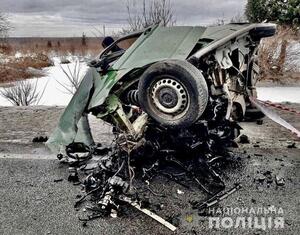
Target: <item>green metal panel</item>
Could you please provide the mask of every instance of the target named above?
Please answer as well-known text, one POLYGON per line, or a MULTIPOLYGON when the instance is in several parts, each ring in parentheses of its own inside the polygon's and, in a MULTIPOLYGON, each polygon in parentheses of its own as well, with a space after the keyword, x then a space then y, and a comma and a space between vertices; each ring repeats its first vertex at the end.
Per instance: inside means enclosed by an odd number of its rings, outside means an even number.
POLYGON ((90 68, 87 72, 82 81, 79 87, 61 116, 57 127, 51 135, 49 139, 46 144, 53 152, 58 153, 64 153, 66 146, 75 141, 78 141, 84 143, 89 146, 93 143, 93 140, 90 132, 88 120, 85 114, 85 110, 89 100, 90 94, 96 80, 101 80, 99 73, 97 72, 95 68, 90 68))
POLYGON ((125 53, 114 65, 112 69, 117 70, 138 68, 159 61, 166 59, 176 59, 185 60, 188 56, 206 29, 203 27, 176 26, 174 27, 157 27, 153 29, 149 32, 140 36, 140 37, 125 53))
POLYGON ((88 105, 88 110, 89 110, 95 107, 102 105, 109 94, 110 91, 117 81, 121 78, 128 72, 131 70, 121 70, 119 71, 110 71, 105 75, 100 78, 95 80, 94 89, 94 91, 91 99, 88 105))
POLYGON ((250 25, 248 24, 231 24, 227 25, 210 27, 207 28, 201 37, 201 38, 210 39, 211 39, 215 41, 223 38, 239 30, 248 26, 250 25))

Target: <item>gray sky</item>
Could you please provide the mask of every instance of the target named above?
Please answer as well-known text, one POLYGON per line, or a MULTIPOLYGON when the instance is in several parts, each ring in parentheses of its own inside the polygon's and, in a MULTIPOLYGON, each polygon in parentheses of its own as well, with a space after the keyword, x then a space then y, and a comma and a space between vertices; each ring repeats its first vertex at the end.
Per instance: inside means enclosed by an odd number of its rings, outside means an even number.
MULTIPOLYGON (((54 37, 73 36, 81 36, 84 31, 89 37, 96 33, 95 27, 99 29, 105 24, 107 35, 117 31, 126 24, 127 13, 126 8, 126 4, 127 0, 0 0, 0 11, 8 13, 10 21, 14 29, 9 36, 25 37, 23 36, 50 36, 54 37)), ((229 20, 234 16, 238 14, 242 14, 245 6, 246 0, 170 0, 172 5, 173 10, 178 25, 205 25, 214 23, 218 19, 224 19, 229 20)), ((138 2, 141 0, 134 0, 138 2)))

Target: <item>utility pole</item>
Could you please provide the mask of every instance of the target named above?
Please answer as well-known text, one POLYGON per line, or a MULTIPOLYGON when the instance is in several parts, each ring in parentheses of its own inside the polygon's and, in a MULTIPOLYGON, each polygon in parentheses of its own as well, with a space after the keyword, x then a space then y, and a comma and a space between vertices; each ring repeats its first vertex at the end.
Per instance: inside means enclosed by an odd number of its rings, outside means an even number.
POLYGON ((105 33, 106 28, 105 30, 105 25, 103 25, 103 32, 104 38, 106 35, 106 31, 105 33))

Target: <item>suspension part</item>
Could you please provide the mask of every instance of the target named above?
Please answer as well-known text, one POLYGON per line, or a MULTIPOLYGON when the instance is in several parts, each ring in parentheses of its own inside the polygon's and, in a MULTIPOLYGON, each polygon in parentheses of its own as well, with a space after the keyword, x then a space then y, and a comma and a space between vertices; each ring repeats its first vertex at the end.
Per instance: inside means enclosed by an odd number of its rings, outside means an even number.
POLYGON ((127 97, 127 102, 133 105, 139 106, 138 95, 138 90, 132 90, 128 92, 127 97))

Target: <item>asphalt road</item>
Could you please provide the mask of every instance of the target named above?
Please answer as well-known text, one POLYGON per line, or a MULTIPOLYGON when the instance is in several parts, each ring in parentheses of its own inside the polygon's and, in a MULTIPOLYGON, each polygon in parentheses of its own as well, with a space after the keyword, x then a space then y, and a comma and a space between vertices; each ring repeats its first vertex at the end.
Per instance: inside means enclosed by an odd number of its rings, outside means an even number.
MULTIPOLYGON (((164 218, 178 226, 176 234, 300 234, 300 228, 299 204, 300 204, 299 171, 300 143, 287 131, 265 118, 263 125, 258 125, 254 123, 243 123, 244 131, 250 138, 250 144, 240 144, 240 148, 232 150, 237 158, 236 163, 226 167, 222 173, 224 179, 228 187, 240 182, 243 188, 220 203, 210 215, 198 215, 197 211, 193 210, 190 202, 203 200, 209 196, 194 186, 189 190, 175 183, 164 178, 157 178, 150 183, 153 191, 166 195, 164 197, 156 196, 146 191, 142 195, 150 198, 151 209, 164 218), (272 214, 272 218, 279 216, 284 218, 284 228, 251 228, 247 227, 229 228, 209 228, 209 218, 214 217, 222 219, 229 216, 225 214, 219 215, 215 211, 229 208, 268 209, 273 208, 282 208, 283 214, 272 214), (280 186, 276 183, 276 176, 284 178, 284 185, 280 186), (272 182, 267 179, 263 174, 270 171, 272 182), (292 143, 296 143, 296 148, 287 148, 292 143), (178 194, 178 189, 184 193, 178 194)), ((59 163, 51 153, 41 144, 31 144, 32 138, 37 135, 48 135, 54 127, 61 112, 61 108, 39 107, 27 109, 23 108, 0 108, 0 234, 174 234, 167 229, 150 218, 131 208, 123 215, 117 218, 100 218, 84 224, 78 220, 78 216, 84 215, 83 207, 78 211, 74 209, 74 203, 76 196, 82 194, 80 186, 75 186, 67 181, 67 166, 59 163)), ((97 139, 109 143, 110 139, 109 128, 93 119, 92 124, 97 139)), ((299 117, 289 114, 283 116, 297 127, 300 127, 299 117)), ((259 214, 254 215, 245 213, 247 215, 235 214, 231 215, 231 219, 236 222, 237 217, 271 217, 259 214)), ((299 110, 300 105, 290 105, 299 110)))

